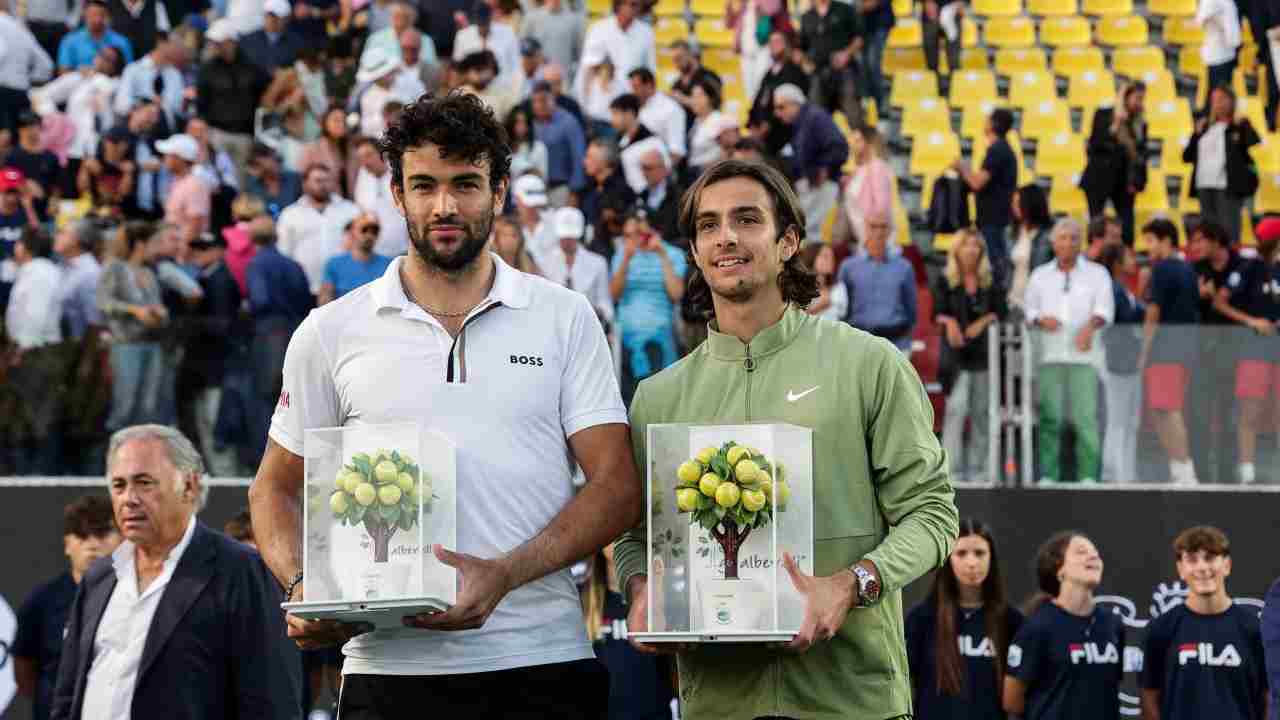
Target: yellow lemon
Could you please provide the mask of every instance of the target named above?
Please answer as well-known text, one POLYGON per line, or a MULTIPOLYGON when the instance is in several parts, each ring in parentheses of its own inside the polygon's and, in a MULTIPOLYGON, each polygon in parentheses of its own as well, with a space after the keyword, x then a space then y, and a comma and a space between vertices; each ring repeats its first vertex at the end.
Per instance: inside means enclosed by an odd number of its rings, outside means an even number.
POLYGON ((368 506, 372 504, 377 496, 377 492, 372 484, 368 482, 362 482, 357 487, 353 493, 357 502, 361 505, 368 506))
POLYGON ((378 489, 378 496, 381 503, 385 505, 395 505, 400 501, 402 494, 401 490, 397 485, 391 484, 387 484, 378 489))
POLYGON ((788 484, 783 481, 778 481, 776 487, 776 492, 777 496, 776 503, 779 508, 785 508, 790 496, 790 490, 788 484))
POLYGON ((773 481, 766 476, 766 478, 757 484, 757 488, 765 497, 767 502, 773 502, 773 481))
POLYGON ((718 488, 722 483, 722 479, 717 474, 709 472, 703 475, 699 482, 699 488, 703 494, 709 497, 714 497, 718 488))
POLYGON ((727 455, 727 459, 730 466, 736 466, 741 460, 749 458, 749 451, 745 446, 736 445, 728 450, 727 455))
POLYGON ((760 471, 759 466, 753 460, 745 459, 738 462, 735 466, 735 474, 739 482, 746 484, 752 484, 758 480, 760 471))
POLYGON ((349 493, 354 494, 356 489, 363 483, 365 482, 365 478, 361 473, 354 471, 349 471, 346 476, 344 489, 349 493))
POLYGON ((735 483, 729 482, 724 482, 717 489, 715 495, 716 502, 722 507, 727 509, 731 508, 737 504, 741 495, 741 491, 735 483))
POLYGON ((766 498, 763 492, 759 490, 752 490, 748 489, 743 491, 742 498, 742 503, 745 509, 751 512, 755 512, 761 510, 766 503, 766 498))
POLYGON ((374 469, 374 477, 379 484, 384 484, 394 482, 398 479, 399 470, 395 463, 389 460, 383 460, 376 465, 374 469))
POLYGON ((698 482, 702 474, 702 465, 695 461, 686 461, 680 465, 677 471, 677 477, 681 483, 688 484, 693 484, 698 482))
POLYGON ((705 447, 696 454, 695 459, 703 465, 708 465, 718 452, 715 447, 705 447))
POLYGON ((335 491, 330 498, 330 507, 334 514, 340 515, 346 512, 349 505, 345 491, 335 491))
POLYGON ((677 490, 676 494, 678 507, 681 512, 691 512, 698 507, 699 490, 692 488, 684 488, 677 490))
POLYGON ((407 454, 403 452, 399 453, 400 460, 402 465, 416 465, 415 461, 407 454))
POLYGON ((408 472, 400 472, 397 477, 396 484, 405 493, 411 492, 415 485, 414 479, 408 472))

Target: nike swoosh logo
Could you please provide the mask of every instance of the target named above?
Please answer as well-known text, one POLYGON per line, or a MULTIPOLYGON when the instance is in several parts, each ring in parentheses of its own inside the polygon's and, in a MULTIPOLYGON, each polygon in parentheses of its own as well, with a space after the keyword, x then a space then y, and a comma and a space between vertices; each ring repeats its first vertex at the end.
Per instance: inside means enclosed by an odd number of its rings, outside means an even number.
POLYGON ((798 394, 792 391, 788 391, 787 396, 787 401, 793 403, 801 399, 819 389, 820 386, 815 386, 798 394))

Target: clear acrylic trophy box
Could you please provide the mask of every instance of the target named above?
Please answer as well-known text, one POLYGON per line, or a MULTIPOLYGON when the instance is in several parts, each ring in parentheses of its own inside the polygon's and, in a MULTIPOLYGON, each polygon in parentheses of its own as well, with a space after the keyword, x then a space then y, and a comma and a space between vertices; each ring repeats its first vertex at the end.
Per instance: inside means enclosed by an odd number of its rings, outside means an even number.
POLYGON ((813 458, 811 429, 787 424, 754 424, 702 426, 660 424, 647 426, 648 631, 631 635, 645 642, 720 642, 789 641, 799 632, 805 604, 781 562, 784 553, 790 553, 804 573, 813 573, 813 458))
POLYGON ((291 613, 310 619, 337 619, 399 627, 404 615, 448 608, 456 599, 456 570, 438 561, 432 551, 434 544, 456 549, 456 461, 454 445, 442 435, 411 422, 307 430, 304 439, 305 494, 303 567, 304 595, 301 602, 284 604, 291 613))

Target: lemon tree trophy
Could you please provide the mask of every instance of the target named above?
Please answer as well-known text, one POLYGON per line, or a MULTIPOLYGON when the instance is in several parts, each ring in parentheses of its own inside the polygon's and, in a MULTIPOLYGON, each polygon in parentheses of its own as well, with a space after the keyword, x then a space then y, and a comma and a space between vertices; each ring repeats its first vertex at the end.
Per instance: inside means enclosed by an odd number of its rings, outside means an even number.
POLYGON ((456 451, 448 439, 414 422, 308 430, 304 438, 305 510, 304 515, 303 600, 283 605, 292 613, 309 619, 332 618, 398 627, 404 615, 449 607, 456 597, 456 571, 436 560, 431 548, 436 543, 456 548, 456 451))
POLYGON ((803 620, 803 601, 780 566, 782 552, 790 552, 807 572, 812 572, 812 459, 811 430, 781 423, 727 426, 651 425, 648 429, 649 632, 637 634, 644 641, 775 641, 793 638, 803 620))

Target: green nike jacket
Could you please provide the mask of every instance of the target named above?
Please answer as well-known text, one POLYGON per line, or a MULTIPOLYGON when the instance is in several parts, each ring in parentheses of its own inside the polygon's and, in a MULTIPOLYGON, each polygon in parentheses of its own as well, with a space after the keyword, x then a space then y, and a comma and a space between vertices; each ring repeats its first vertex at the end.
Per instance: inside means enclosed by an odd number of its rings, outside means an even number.
MULTIPOLYGON (((875 562, 884 588, 876 606, 851 611, 837 636, 800 654, 756 644, 702 645, 677 657, 684 718, 724 720, 779 716, 801 719, 879 720, 911 714, 911 689, 904 638, 901 588, 946 561, 958 529, 958 517, 944 453, 933 432, 933 412, 917 373, 894 345, 842 323, 816 318, 791 305, 776 324, 763 330, 747 344, 711 329, 708 339, 684 359, 640 384, 631 407, 631 434, 638 468, 647 469, 645 440, 649 423, 731 424, 747 422, 783 422, 813 429, 815 575, 829 576, 865 558, 875 562)), ((644 527, 627 532, 614 546, 620 586, 648 567, 644 527)))

